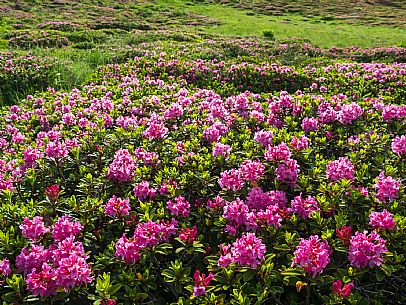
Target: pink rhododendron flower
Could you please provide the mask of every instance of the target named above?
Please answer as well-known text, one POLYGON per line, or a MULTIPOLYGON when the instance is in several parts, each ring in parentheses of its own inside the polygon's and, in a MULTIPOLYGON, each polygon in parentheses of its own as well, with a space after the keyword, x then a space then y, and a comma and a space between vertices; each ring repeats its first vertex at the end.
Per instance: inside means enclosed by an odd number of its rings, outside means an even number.
POLYGON ((326 172, 327 178, 335 181, 340 180, 344 178, 349 180, 353 180, 355 177, 354 178, 354 173, 355 173, 353 164, 351 162, 348 157, 342 158, 344 157, 340 157, 339 160, 331 161, 327 166, 326 172))
POLYGON ((380 202, 387 202, 388 199, 390 203, 392 201, 398 197, 398 193, 401 185, 399 181, 396 180, 390 176, 385 176, 385 172, 381 172, 379 176, 377 178, 377 184, 374 185, 374 188, 378 190, 376 194, 375 195, 376 199, 380 202))
POLYGON ((339 297, 347 298, 350 296, 352 288, 354 287, 354 284, 351 282, 343 286, 343 283, 340 281, 342 280, 337 280, 332 283, 332 290, 333 294, 339 297))
POLYGON ((60 189, 59 185, 55 184, 54 185, 47 187, 45 191, 45 194, 50 201, 52 202, 56 202, 58 200, 60 193, 60 189))
POLYGON ((301 150, 308 148, 310 145, 310 140, 306 136, 302 136, 299 138, 298 139, 295 135, 290 143, 292 149, 300 151, 301 150))
POLYGON ((283 163, 279 164, 276 170, 275 169, 276 180, 288 184, 289 186, 293 186, 296 184, 300 170, 300 166, 298 165, 297 161, 292 159, 288 159, 283 163))
POLYGON ((386 247, 386 241, 380 237, 378 233, 372 231, 369 235, 367 231, 362 232, 356 232, 354 236, 351 237, 349 251, 349 260, 352 266, 359 268, 372 267, 381 265, 383 261, 382 254, 383 254, 389 251, 386 247))
POLYGON ((352 229, 350 226, 346 227, 347 226, 342 226, 341 230, 340 231, 337 227, 336 230, 337 237, 344 243, 342 244, 348 245, 350 244, 350 240, 352 235, 352 229))
POLYGON ((387 229, 392 230, 395 226, 396 224, 392 214, 386 210, 381 211, 383 212, 371 212, 370 216, 369 217, 370 221, 369 224, 375 229, 381 229, 385 230, 387 229))
POLYGON ((30 273, 34 269, 40 269, 43 263, 49 260, 52 254, 49 250, 44 248, 43 246, 39 246, 34 243, 31 247, 30 252, 24 247, 21 252, 16 258, 16 264, 17 270, 24 273, 25 275, 30 273))
POLYGON ((211 280, 215 277, 214 276, 211 272, 207 276, 203 274, 201 276, 200 270, 196 270, 196 272, 194 274, 194 280, 195 282, 193 290, 193 296, 197 297, 202 295, 206 295, 206 290, 205 290, 208 285, 210 285, 211 280))
POLYGON ((304 270, 310 274, 313 278, 318 275, 321 274, 330 261, 329 255, 331 251, 330 247, 327 242, 320 239, 317 235, 313 235, 306 239, 301 239, 301 240, 294 253, 294 258, 292 264, 292 266, 296 264, 300 265, 304 270))
POLYGON ((149 182, 147 181, 143 181, 135 186, 133 192, 134 190, 134 195, 140 200, 142 201, 146 199, 153 199, 156 195, 157 192, 156 189, 152 188, 149 187, 149 182))
POLYGON ((353 102, 351 104, 347 104, 343 105, 338 113, 338 121, 344 124, 351 124, 354 120, 363 115, 363 110, 357 103, 353 102))
POLYGON ((5 260, 0 261, 0 276, 7 277, 12 274, 12 271, 10 267, 10 263, 8 259, 3 259, 5 260))
POLYGON ((242 177, 244 180, 253 182, 258 180, 264 173, 265 172, 265 168, 263 164, 259 161, 246 160, 240 165, 240 170, 242 177))
POLYGON ((232 170, 225 171, 220 174, 221 176, 218 180, 219 186, 223 189, 231 189, 232 191, 236 191, 241 189, 242 188, 244 184, 244 180, 243 180, 241 171, 236 169, 230 169, 232 170))
POLYGON ((229 225, 234 226, 232 227, 237 227, 245 225, 247 221, 247 214, 249 211, 249 209, 247 205, 241 199, 237 198, 236 200, 231 202, 227 202, 224 207, 223 214, 223 218, 229 221, 229 225))
POLYGON ((406 153, 406 135, 401 135, 403 136, 396 136, 392 141, 391 145, 392 151, 396 154, 401 155, 405 155, 406 153))
POLYGON ((236 263, 241 266, 248 266, 254 269, 258 267, 264 259, 264 257, 266 250, 266 246, 262 242, 260 238, 256 237, 254 233, 245 233, 241 238, 236 240, 232 245, 224 246, 222 244, 222 252, 218 261, 219 266, 225 267, 233 263, 236 263))
POLYGON ((313 118, 307 117, 303 119, 301 126, 303 130, 303 131, 308 132, 316 131, 318 127, 318 120, 315 118, 313 118))
POLYGON ((107 174, 107 178, 112 181, 119 182, 130 182, 133 178, 135 167, 136 167, 135 162, 132 156, 127 149, 119 149, 115 154, 114 161, 110 164, 109 169, 107 174))
POLYGON ((128 215, 131 208, 130 201, 128 198, 124 199, 124 200, 118 197, 114 196, 106 203, 106 204, 104 208, 106 217, 107 216, 116 217, 120 217, 126 215, 128 215))
POLYGON ((285 161, 289 159, 291 155, 291 153, 286 143, 282 142, 282 143, 276 146, 269 146, 267 151, 264 155, 264 158, 269 161, 280 161, 284 160, 285 161))
POLYGON ((316 198, 313 196, 308 196, 307 198, 303 198, 300 196, 296 196, 291 202, 291 206, 294 213, 296 213, 302 217, 304 219, 311 217, 312 212, 318 211, 319 209, 316 198))
POLYGON ((83 226, 79 223, 81 222, 76 222, 72 221, 70 216, 64 215, 66 216, 59 217, 57 221, 54 224, 52 228, 52 235, 54 240, 57 241, 61 241, 66 238, 72 236, 74 236, 83 230, 83 226))
POLYGON ((124 235, 116 242, 115 249, 115 256, 124 260, 128 264, 137 262, 140 258, 140 251, 147 247, 155 246, 164 241, 168 241, 170 237, 176 234, 178 224, 176 220, 172 218, 171 222, 163 222, 165 221, 157 222, 149 221, 145 223, 140 223, 135 230, 133 237, 129 239, 124 235))
POLYGON ((32 240, 35 242, 38 238, 43 236, 47 233, 50 232, 50 229, 46 227, 43 221, 43 217, 36 216, 31 220, 27 217, 24 218, 23 224, 20 225, 20 229, 22 230, 22 234, 27 238, 32 240))
POLYGON ((254 138, 262 147, 266 147, 270 145, 272 143, 273 133, 272 131, 271 131, 262 130, 255 133, 254 138))
POLYGON ((188 201, 183 197, 177 197, 173 200, 169 200, 167 203, 167 208, 171 213, 173 215, 177 216, 188 217, 190 212, 190 205, 188 201))
POLYGON ((187 228, 181 230, 179 236, 180 239, 185 242, 189 244, 193 244, 194 241, 196 237, 197 233, 197 227, 195 226, 194 225, 193 229, 187 228))
POLYGON ((228 159, 230 155, 231 149, 232 148, 228 145, 227 145, 220 143, 216 143, 213 149, 213 151, 212 153, 213 157, 222 156, 226 159, 228 159))
POLYGON ((57 285, 55 280, 56 276, 56 271, 50 266, 46 263, 44 263, 39 271, 35 270, 29 274, 28 274, 26 279, 27 289, 31 291, 34 296, 46 297, 57 294, 56 289, 57 289, 57 285))

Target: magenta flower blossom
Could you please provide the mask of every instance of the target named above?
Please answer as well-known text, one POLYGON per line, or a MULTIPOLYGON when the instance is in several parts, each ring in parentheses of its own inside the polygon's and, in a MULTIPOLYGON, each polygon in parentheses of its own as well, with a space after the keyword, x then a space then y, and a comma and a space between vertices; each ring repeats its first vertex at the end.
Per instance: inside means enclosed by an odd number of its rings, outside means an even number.
POLYGON ((151 199, 155 197, 157 192, 156 189, 152 188, 149 187, 149 182, 147 181, 143 181, 135 186, 133 192, 134 190, 134 195, 141 201, 145 200, 146 199, 151 199))
POLYGON ((123 233, 123 236, 116 242, 115 249, 115 256, 124 260, 127 264, 136 263, 140 258, 140 251, 142 248, 139 244, 135 242, 134 238, 131 238, 129 241, 126 236, 123 233))
POLYGON ((169 200, 167 203, 167 208, 171 213, 172 215, 184 217, 188 217, 190 212, 190 205, 188 201, 183 197, 177 197, 173 200, 169 200))
POLYGON ((396 136, 392 141, 391 145, 392 151, 400 156, 402 155, 406 155, 406 135, 401 135, 403 136, 396 136))
POLYGON ((218 180, 218 182, 221 188, 224 189, 235 191, 239 190, 243 187, 244 183, 244 180, 243 180, 241 171, 236 169, 230 169, 232 170, 225 171, 220 174, 221 176, 218 180))
POLYGON ((33 243, 29 252, 26 248, 23 248, 20 254, 16 258, 16 264, 17 270, 24 273, 25 275, 30 273, 34 269, 40 269, 43 263, 49 260, 52 254, 49 250, 44 248, 43 246, 39 246, 33 243))
POLYGON ((301 196, 297 196, 291 201, 291 205, 293 212, 298 214, 299 215, 304 219, 311 217, 312 213, 319 210, 319 209, 316 198, 313 196, 309 196, 306 198, 302 198, 301 196))
POLYGON ((301 128, 302 126, 303 131, 308 132, 316 131, 318 127, 318 120, 315 118, 307 117, 302 120, 301 128))
POLYGON ((133 177, 135 168, 136 168, 135 162, 132 156, 127 149, 119 149, 115 154, 114 161, 110 164, 109 169, 107 174, 107 178, 112 181, 122 183, 131 181, 133 177))
POLYGON ((374 229, 393 230, 396 225, 395 221, 392 214, 386 210, 381 211, 383 212, 371 212, 370 216, 369 217, 370 221, 369 223, 374 229))
POLYGON ((118 197, 114 196, 107 202, 107 203, 104 208, 106 217, 107 216, 116 217, 120 217, 126 215, 128 215, 131 208, 130 201, 128 198, 124 199, 124 200, 118 197))
POLYGON ((35 270, 28 274, 26 279, 27 289, 31 291, 34 296, 46 297, 57 294, 56 289, 57 289, 57 285, 55 280, 56 276, 56 271, 50 266, 45 262, 42 266, 40 271, 35 270))
POLYGON ((355 178, 354 175, 355 171, 354 170, 354 166, 351 162, 348 157, 342 158, 344 157, 340 157, 339 160, 331 161, 327 166, 326 172, 327 178, 335 181, 340 180, 344 178, 349 180, 353 180, 355 178))
POLYGON ((91 275, 91 271, 84 257, 73 254, 72 253, 69 257, 61 259, 58 263, 58 268, 57 272, 56 281, 57 285, 61 287, 66 291, 68 291, 73 288, 81 285, 86 283, 90 283, 93 279, 91 275))
POLYGON ((43 217, 36 216, 31 220, 27 217, 25 217, 23 222, 24 223, 19 226, 22 231, 22 233, 26 238, 30 239, 35 242, 38 238, 43 236, 47 233, 50 232, 50 229, 46 227, 43 221, 43 217))
POLYGON ((241 266, 248 266, 255 269, 263 262, 266 250, 266 246, 262 242, 260 238, 256 237, 254 233, 245 233, 241 238, 236 240, 232 245, 224 246, 222 244, 222 253, 218 261, 218 265, 222 267, 226 267, 232 263, 236 263, 241 266))
POLYGON ((247 205, 241 199, 237 198, 236 200, 231 202, 227 202, 225 206, 224 207, 223 214, 223 218, 229 221, 229 225, 235 227, 244 226, 247 222, 247 214, 249 211, 249 209, 247 205))
POLYGON ((197 228, 195 225, 192 229, 188 228, 182 229, 179 234, 179 239, 189 244, 193 244, 193 243, 195 240, 197 233, 197 228))
POLYGON ((245 160, 241 166, 240 165, 240 170, 242 177, 245 181, 249 181, 253 182, 258 180, 264 173, 265 172, 265 168, 263 164, 259 161, 245 160))
POLYGON ((354 120, 363 115, 363 110, 357 103, 353 102, 351 104, 347 104, 343 105, 338 113, 338 121, 344 124, 351 124, 354 120))
POLYGON ((282 142, 282 143, 276 146, 270 146, 264 156, 265 159, 269 161, 285 161, 289 159, 291 155, 291 153, 286 143, 282 142))
POLYGON ((170 237, 176 234, 178 224, 176 220, 172 218, 171 222, 163 222, 165 221, 157 222, 149 221, 145 223, 140 223, 137 227, 132 238, 128 239, 124 234, 116 243, 115 248, 115 256, 124 260, 128 264, 135 263, 139 260, 141 255, 140 251, 148 247, 156 246, 163 241, 168 241, 170 237))
POLYGON ((72 221, 70 216, 64 215, 66 216, 59 217, 57 221, 54 224, 52 228, 52 235, 54 240, 57 241, 61 241, 68 237, 73 236, 74 236, 83 230, 83 226, 79 223, 81 222, 76 222, 72 221))
POLYGON ((5 260, 0 261, 0 276, 7 277, 12 274, 12 271, 10 267, 10 263, 8 259, 3 259, 5 260))
POLYGON ((210 283, 214 276, 211 272, 207 276, 203 274, 204 275, 201 275, 200 270, 196 270, 196 272, 194 274, 194 279, 195 283, 193 289, 193 296, 197 297, 202 295, 206 295, 206 287, 211 284, 210 283))
POLYGON ((254 138, 262 147, 266 147, 270 145, 272 143, 273 133, 272 131, 271 131, 262 130, 255 133, 254 138))
POLYGON ((317 235, 309 236, 309 239, 301 239, 301 240, 294 253, 294 258, 292 262, 292 266, 296 264, 300 265, 304 270, 310 274, 313 278, 318 275, 322 273, 330 261, 329 255, 331 251, 331 249, 327 241, 323 241, 317 235))
POLYGON ((279 164, 277 169, 275 170, 276 180, 288 184, 289 186, 293 186, 296 184, 300 170, 300 167, 295 159, 288 159, 283 163, 279 164))
POLYGON ((220 143, 216 143, 213 149, 212 155, 213 157, 222 156, 226 159, 228 159, 230 155, 231 149, 231 148, 229 145, 223 144, 219 142, 220 143))
POLYGON ((340 281, 342 280, 337 280, 332 283, 332 290, 333 294, 339 297, 347 298, 350 296, 352 289, 354 286, 355 285, 351 282, 343 286, 343 283, 340 281))
POLYGON ((369 234, 366 234, 369 232, 365 231, 362 233, 357 231, 354 236, 351 237, 349 251, 349 260, 351 265, 358 268, 372 267, 381 265, 383 261, 382 254, 383 254, 389 251, 386 247, 386 241, 380 237, 378 233, 374 232, 374 231, 369 234))
POLYGON ((378 190, 375 196, 378 201, 386 203, 387 201, 391 202, 396 198, 398 197, 398 193, 401 185, 399 181, 396 180, 390 176, 385 176, 384 172, 381 172, 379 176, 377 178, 377 184, 374 185, 374 188, 378 190))
POLYGON ((161 117, 155 113, 152 113, 148 125, 147 129, 143 132, 143 136, 149 139, 150 140, 158 139, 162 139, 166 136, 168 132, 168 128, 167 128, 163 125, 163 121, 161 117))
POLYGON ((298 139, 295 135, 290 143, 292 149, 300 151, 301 150, 308 148, 310 145, 310 140, 306 136, 302 136, 299 138, 298 139))

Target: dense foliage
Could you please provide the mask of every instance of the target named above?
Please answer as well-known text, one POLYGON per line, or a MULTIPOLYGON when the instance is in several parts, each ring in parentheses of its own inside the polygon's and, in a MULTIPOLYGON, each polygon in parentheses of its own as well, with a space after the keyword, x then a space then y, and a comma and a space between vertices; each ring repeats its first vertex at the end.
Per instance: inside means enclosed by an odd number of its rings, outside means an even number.
POLYGON ((0 122, 0 183, 1 195, 0 214, 1 294, 4 304, 58 304, 64 302, 71 304, 267 304, 401 304, 405 302, 405 203, 406 151, 405 119, 406 115, 406 65, 398 63, 337 63, 327 66, 308 66, 302 69, 266 63, 260 64, 231 60, 202 59, 190 60, 174 55, 139 50, 139 56, 125 64, 100 67, 88 85, 66 92, 52 89, 29 96, 22 103, 3 110, 0 122))

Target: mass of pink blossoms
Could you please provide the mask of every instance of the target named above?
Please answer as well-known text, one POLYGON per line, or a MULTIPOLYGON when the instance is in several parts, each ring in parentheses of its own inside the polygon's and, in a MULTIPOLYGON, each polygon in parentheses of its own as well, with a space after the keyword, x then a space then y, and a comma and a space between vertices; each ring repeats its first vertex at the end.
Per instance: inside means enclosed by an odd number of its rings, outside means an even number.
POLYGON ((377 191, 375 195, 376 199, 380 202, 384 202, 384 203, 388 201, 391 202, 398 197, 398 193, 401 185, 400 182, 390 176, 385 176, 385 172, 381 172, 379 176, 376 178, 377 182, 374 186, 374 188, 378 190, 377 191))
POLYGON ((155 246, 164 241, 168 241, 171 236, 175 235, 178 228, 178 223, 174 218, 169 222, 162 221, 158 222, 149 221, 145 223, 140 223, 135 230, 133 236, 129 239, 124 235, 116 242, 115 249, 115 256, 122 259, 127 263, 136 263, 140 259, 141 251, 146 248, 155 246))
POLYGON ((181 197, 176 197, 176 198, 167 202, 167 208, 171 213, 171 214, 175 216, 188 217, 190 212, 190 205, 188 201, 183 197, 179 196, 181 197))
POLYGON ((129 182, 132 180, 136 166, 135 162, 132 156, 127 149, 119 149, 115 154, 113 162, 110 164, 107 176, 111 181, 119 182, 120 183, 129 182))
POLYGON ((256 237, 254 233, 245 233, 242 237, 238 239, 231 245, 221 245, 220 257, 218 261, 219 266, 225 267, 231 264, 235 263, 241 266, 248 266, 255 269, 262 263, 266 251, 266 247, 260 238, 256 237))
MULTIPOLYGON (((23 272, 26 276, 27 289, 35 296, 45 297, 55 295, 58 290, 62 289, 67 292, 74 288, 92 281, 91 270, 87 262, 87 258, 82 243, 75 240, 78 233, 83 229, 79 222, 72 222, 69 216, 59 217, 52 227, 52 235, 55 242, 47 248, 36 244, 32 244, 29 250, 23 248, 21 252, 16 258, 16 267, 18 271, 23 272)), ((48 232, 51 230, 45 227, 41 217, 35 217, 32 221, 25 219, 23 225, 21 226, 25 236, 36 241, 39 232, 48 232)), ((12 271, 4 264, 4 274, 9 275, 12 271)))
POLYGON ((320 239, 317 235, 313 235, 306 239, 302 239, 296 249, 294 253, 294 258, 292 262, 292 266, 297 264, 313 277, 313 278, 322 273, 330 261, 330 256, 331 249, 327 241, 320 239))
POLYGON ((340 157, 339 159, 331 162, 327 165, 326 174, 328 179, 330 179, 334 181, 340 180, 344 178, 349 180, 353 180, 355 171, 354 170, 354 166, 351 162, 348 157, 342 158, 344 157, 340 157))
POLYGON ((386 210, 381 211, 383 212, 374 212, 376 211, 371 212, 370 216, 369 217, 370 221, 369 224, 375 229, 380 229, 387 230, 385 229, 391 230, 395 228, 396 224, 392 214, 386 210))
POLYGON ((319 208, 315 197, 313 196, 307 196, 307 198, 303 198, 300 196, 296 196, 291 202, 291 207, 293 212, 298 214, 299 215, 304 219, 308 218, 311 216, 312 212, 319 210, 319 208))
POLYGON ((23 224, 20 225, 20 228, 24 237, 28 239, 30 239, 35 242, 38 238, 43 236, 47 233, 50 232, 50 229, 46 227, 43 221, 43 217, 35 216, 32 220, 27 217, 24 218, 23 224))
POLYGON ((396 136, 392 141, 391 145, 392 151, 400 156, 402 155, 406 155, 406 135, 401 135, 403 136, 396 136))
POLYGON ((114 217, 119 217, 123 216, 128 215, 131 208, 130 201, 128 198, 124 199, 118 198, 120 197, 113 196, 106 204, 104 208, 106 217, 107 216, 114 217))
POLYGON ((349 260, 352 266, 359 268, 372 267, 381 265, 384 259, 381 254, 385 254, 388 250, 386 246, 386 242, 379 234, 374 231, 368 234, 368 231, 362 232, 356 232, 354 236, 352 236, 350 240, 349 253, 349 260))

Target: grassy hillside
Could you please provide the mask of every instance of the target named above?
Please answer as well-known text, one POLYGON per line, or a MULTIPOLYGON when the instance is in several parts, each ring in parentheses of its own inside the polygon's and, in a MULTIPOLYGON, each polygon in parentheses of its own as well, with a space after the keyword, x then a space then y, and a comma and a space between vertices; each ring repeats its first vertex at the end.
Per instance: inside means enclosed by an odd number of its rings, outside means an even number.
POLYGON ((406 1, 402 0, 242 0, 238 1, 232 0, 208 0, 199 2, 216 3, 225 4, 244 9, 249 9, 256 13, 271 15, 283 15, 293 13, 308 17, 319 17, 324 20, 341 20, 351 24, 380 25, 405 28, 406 24, 406 1))
MULTIPOLYGON (((319 47, 346 46, 375 47, 380 46, 392 46, 406 43, 406 1, 344 1, 340 0, 326 1, 315 1, 311 0, 297 1, 278 0, 274 1, 233 1, 229 0, 193 1, 176 0, 136 1, 123 0, 119 1, 104 0, 100 1, 47 0, 41 1, 37 0, 31 1, 24 0, 14 1, 6 0, 0 7, 0 15, 4 23, 16 31, 44 28, 44 23, 51 21, 69 21, 92 30, 111 29, 122 31, 120 35, 125 36, 127 32, 134 30, 150 31, 167 29, 188 30, 201 30, 213 34, 252 36, 261 36, 264 30, 273 30, 277 38, 306 38, 319 47)), ((3 36, 0 46, 6 44, 3 36)))

